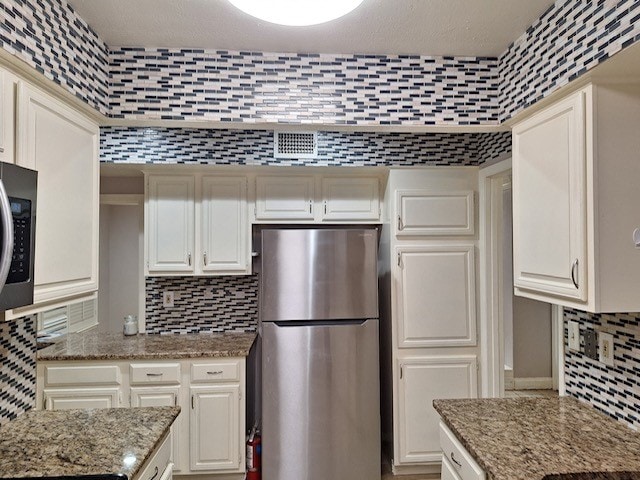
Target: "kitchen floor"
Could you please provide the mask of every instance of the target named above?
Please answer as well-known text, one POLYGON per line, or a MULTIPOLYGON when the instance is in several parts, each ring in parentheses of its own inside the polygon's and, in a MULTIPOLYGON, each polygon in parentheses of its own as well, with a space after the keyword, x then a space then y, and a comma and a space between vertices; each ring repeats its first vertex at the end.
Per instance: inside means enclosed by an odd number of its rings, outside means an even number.
POLYGON ((505 390, 505 398, 521 398, 532 397, 537 398, 554 397, 558 397, 558 392, 555 390, 505 390))

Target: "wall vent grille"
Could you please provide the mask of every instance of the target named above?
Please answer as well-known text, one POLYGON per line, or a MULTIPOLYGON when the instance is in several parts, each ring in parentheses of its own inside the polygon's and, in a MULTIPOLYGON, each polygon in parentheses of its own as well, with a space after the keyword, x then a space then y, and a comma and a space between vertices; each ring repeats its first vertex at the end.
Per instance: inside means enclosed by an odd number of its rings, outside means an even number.
POLYGON ((274 134, 274 154, 275 158, 317 158, 317 132, 276 132, 274 134))

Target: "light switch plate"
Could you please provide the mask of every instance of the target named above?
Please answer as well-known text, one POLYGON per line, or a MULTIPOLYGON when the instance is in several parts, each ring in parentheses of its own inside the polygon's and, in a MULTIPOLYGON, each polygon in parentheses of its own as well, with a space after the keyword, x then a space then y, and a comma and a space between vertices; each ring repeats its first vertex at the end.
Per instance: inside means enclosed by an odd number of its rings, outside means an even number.
POLYGON ((614 338, 612 334, 599 332, 598 337, 598 348, 599 360, 600 362, 609 366, 614 366, 614 338))
POLYGON ((579 323, 574 321, 568 321, 568 349, 576 351, 580 351, 580 334, 579 323))
POLYGON ((162 301, 163 307, 174 307, 174 293, 173 291, 165 290, 163 293, 162 301))

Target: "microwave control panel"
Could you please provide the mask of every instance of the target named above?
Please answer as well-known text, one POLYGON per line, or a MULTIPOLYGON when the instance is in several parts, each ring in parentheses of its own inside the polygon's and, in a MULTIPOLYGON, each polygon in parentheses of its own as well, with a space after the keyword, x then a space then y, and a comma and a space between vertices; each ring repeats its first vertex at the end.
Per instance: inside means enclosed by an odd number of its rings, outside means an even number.
POLYGON ((14 247, 11 265, 7 281, 8 284, 21 283, 30 280, 31 238, 32 234, 31 229, 32 221, 31 200, 9 197, 14 227, 14 247))

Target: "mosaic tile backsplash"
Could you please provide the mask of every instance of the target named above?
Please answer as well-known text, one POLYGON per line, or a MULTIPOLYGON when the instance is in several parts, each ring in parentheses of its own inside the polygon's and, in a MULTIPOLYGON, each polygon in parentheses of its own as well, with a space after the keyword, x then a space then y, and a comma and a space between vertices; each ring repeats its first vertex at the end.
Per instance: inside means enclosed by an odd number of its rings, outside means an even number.
POLYGON ((64 0, 9 0, 0 2, 0 46, 69 91, 92 107, 103 113, 108 114, 108 49, 106 45, 64 0))
POLYGON ((442 57, 366 55, 296 54, 183 49, 112 48, 109 55, 111 115, 116 118, 145 119, 231 121, 350 125, 435 125, 446 124, 465 125, 496 124, 498 119, 498 92, 497 59, 469 57, 442 57))
POLYGON ((565 385, 568 394, 591 404, 596 408, 625 423, 636 430, 640 430, 640 313, 593 314, 566 308, 564 314, 565 328, 565 385), (579 352, 569 351, 568 346, 567 320, 578 321, 581 332, 588 329, 614 334, 614 367, 609 367, 587 357, 579 352))
POLYGON ((478 165, 490 160, 510 155, 511 149, 511 137, 509 132, 456 134, 452 133, 437 133, 413 134, 409 133, 331 132, 318 132, 318 159, 274 159, 273 131, 251 130, 111 127, 101 128, 100 151, 100 161, 106 163, 171 163, 225 165, 302 165, 325 166, 401 166, 424 165, 478 165))
POLYGON ((147 277, 145 286, 146 306, 146 332, 153 334, 170 334, 212 332, 255 332, 257 327, 258 311, 258 278, 255 274, 248 276, 200 277, 147 277), (164 290, 174 291, 174 308, 164 308, 162 304, 162 294, 164 290))
POLYGON ((18 319, 0 323, 0 426, 18 416, 22 413, 35 407, 36 399, 36 336, 35 317, 23 317, 18 319))
POLYGON ((557 0, 522 36, 515 41, 499 59, 499 102, 501 109, 500 121, 504 121, 520 111, 556 90, 626 47, 640 40, 640 1, 633 0, 557 0))

